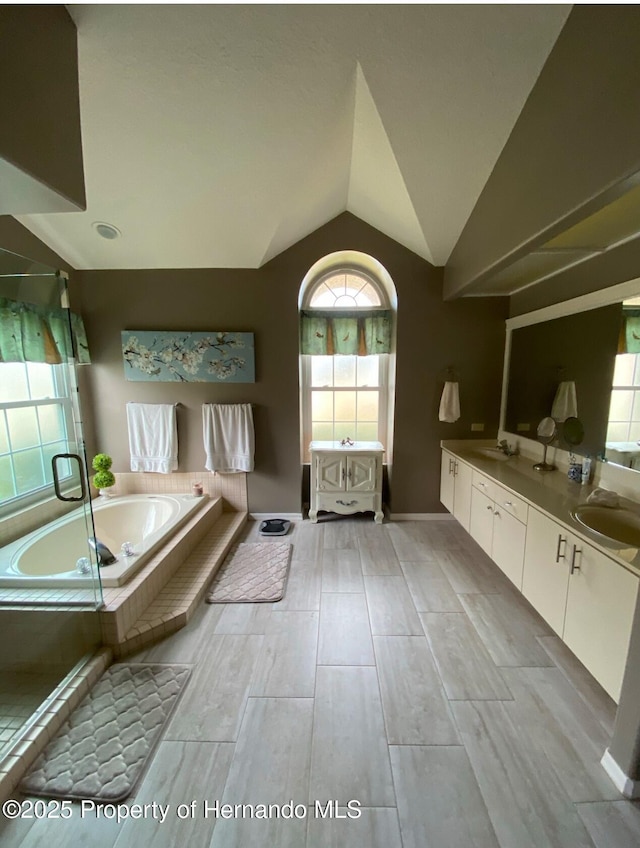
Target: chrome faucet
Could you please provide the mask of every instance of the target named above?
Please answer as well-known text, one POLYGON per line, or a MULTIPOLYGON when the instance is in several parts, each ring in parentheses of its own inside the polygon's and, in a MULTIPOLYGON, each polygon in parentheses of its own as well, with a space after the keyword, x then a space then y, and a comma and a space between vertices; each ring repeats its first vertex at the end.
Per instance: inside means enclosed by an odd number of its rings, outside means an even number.
POLYGON ((518 450, 517 447, 511 448, 505 438, 498 443, 497 448, 507 456, 514 456, 518 454, 518 450))
POLYGON ((117 559, 107 546, 95 537, 89 537, 88 540, 89 545, 95 550, 98 560, 99 567, 110 565, 117 561, 117 559))

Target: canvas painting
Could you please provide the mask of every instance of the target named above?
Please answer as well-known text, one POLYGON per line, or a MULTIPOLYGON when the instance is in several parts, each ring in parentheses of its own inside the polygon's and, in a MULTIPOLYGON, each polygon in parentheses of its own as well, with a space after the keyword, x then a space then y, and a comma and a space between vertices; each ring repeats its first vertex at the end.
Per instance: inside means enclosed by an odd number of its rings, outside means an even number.
POLYGON ((126 380, 134 381, 195 382, 230 382, 255 383, 254 333, 221 331, 201 332, 154 331, 131 331, 122 331, 122 348, 126 380))

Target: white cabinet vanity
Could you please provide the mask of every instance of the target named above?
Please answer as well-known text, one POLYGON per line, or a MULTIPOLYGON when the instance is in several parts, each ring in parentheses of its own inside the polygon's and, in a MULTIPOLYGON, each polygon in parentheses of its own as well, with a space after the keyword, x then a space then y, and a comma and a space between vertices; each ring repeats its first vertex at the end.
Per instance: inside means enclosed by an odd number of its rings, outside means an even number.
POLYGON ((472 480, 472 470, 471 466, 455 457, 447 451, 443 451, 441 470, 441 501, 467 531, 469 530, 472 480))
POLYGON ((318 512, 322 510, 346 514, 351 514, 364 511, 373 511, 376 524, 383 521, 382 498, 383 461, 384 449, 380 442, 355 442, 343 446, 339 441, 312 441, 310 445, 311 465, 311 476, 309 517, 312 523, 317 522, 318 512))
POLYGON ((473 456, 462 449, 464 461, 447 449, 442 452, 441 501, 455 515, 457 477, 451 473, 452 462, 467 466, 470 472, 468 531, 612 697, 618 702, 622 682, 640 579, 636 571, 612 551, 610 555, 571 524, 568 505, 573 498, 574 506, 585 497, 578 484, 569 494, 561 490, 565 482, 558 475, 556 491, 550 491, 549 481, 535 480, 529 475, 522 475, 522 486, 518 485, 517 467, 528 468, 527 459, 509 460, 510 468, 505 472, 501 461, 495 477, 490 473, 496 462, 474 462, 473 456), (548 515, 551 503, 556 514, 548 515), (452 499, 451 476, 454 480, 452 499))

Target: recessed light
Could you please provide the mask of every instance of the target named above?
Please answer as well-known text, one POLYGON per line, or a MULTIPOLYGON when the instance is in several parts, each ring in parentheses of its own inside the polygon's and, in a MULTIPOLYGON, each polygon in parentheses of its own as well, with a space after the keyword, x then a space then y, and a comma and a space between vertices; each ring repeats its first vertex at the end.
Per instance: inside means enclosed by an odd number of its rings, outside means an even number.
POLYGON ((102 222, 94 222, 92 225, 96 232, 103 238, 110 240, 118 239, 121 235, 120 229, 108 223, 102 222))

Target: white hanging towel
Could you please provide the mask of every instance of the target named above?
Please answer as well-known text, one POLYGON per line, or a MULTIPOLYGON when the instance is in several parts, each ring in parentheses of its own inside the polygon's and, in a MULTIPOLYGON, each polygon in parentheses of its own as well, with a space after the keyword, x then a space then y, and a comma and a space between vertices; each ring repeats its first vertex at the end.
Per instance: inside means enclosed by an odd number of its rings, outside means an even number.
POLYGON ((439 420, 443 422, 453 423, 460 418, 459 386, 458 382, 448 381, 444 384, 439 410, 439 420))
POLYGON ((251 472, 254 466, 255 437, 251 404, 203 404, 203 437, 206 456, 205 468, 210 471, 225 473, 232 472, 251 472))
POLYGON ((563 422, 570 417, 577 417, 577 404, 576 387, 574 381, 564 381, 559 384, 553 403, 551 413, 551 417, 558 422, 563 422))
POLYGON ((149 404, 129 402, 126 406, 129 437, 131 471, 166 473, 178 470, 177 454, 178 450, 176 413, 176 404, 149 404))

